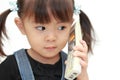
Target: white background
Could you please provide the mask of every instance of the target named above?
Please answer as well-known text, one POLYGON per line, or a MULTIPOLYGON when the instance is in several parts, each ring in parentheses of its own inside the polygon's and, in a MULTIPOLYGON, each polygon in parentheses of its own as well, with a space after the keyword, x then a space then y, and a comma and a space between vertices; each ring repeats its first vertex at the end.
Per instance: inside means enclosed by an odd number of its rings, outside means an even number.
MULTIPOLYGON (((120 55, 119 57, 120 51, 120 38, 119 33, 120 35, 120 28, 119 30, 120 24, 120 4, 119 0, 80 0, 81 2, 81 7, 84 12, 86 12, 86 13, 89 17, 96 32, 97 37, 96 35, 97 40, 96 44, 94 48, 94 55, 91 56, 89 60, 88 71, 90 80, 120 80, 120 55)), ((12 54, 12 52, 22 47, 29 47, 29 46, 25 38, 25 36, 22 36, 15 25, 13 20, 15 16, 15 12, 13 13, 11 13, 8 17, 6 24, 9 36, 10 36, 10 40, 6 42, 5 43, 5 49, 6 53, 11 54, 12 54)), ((8 3, 9 0, 0 0, 0 12, 1 12, 9 8, 8 3)))

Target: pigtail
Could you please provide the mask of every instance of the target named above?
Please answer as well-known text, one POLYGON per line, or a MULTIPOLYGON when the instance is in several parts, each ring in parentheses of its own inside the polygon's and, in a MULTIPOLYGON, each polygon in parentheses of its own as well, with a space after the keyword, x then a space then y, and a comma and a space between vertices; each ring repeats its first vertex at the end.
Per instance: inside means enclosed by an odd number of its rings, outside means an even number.
POLYGON ((8 15, 11 11, 9 8, 8 10, 7 10, 0 14, 0 55, 5 55, 5 54, 2 47, 3 45, 2 40, 4 35, 7 39, 8 37, 6 33, 6 30, 5 25, 6 19, 8 15))
POLYGON ((83 36, 83 40, 85 40, 88 46, 88 53, 89 51, 93 53, 92 50, 92 45, 93 35, 92 35, 94 32, 92 25, 87 15, 81 10, 80 13, 80 22, 83 36))

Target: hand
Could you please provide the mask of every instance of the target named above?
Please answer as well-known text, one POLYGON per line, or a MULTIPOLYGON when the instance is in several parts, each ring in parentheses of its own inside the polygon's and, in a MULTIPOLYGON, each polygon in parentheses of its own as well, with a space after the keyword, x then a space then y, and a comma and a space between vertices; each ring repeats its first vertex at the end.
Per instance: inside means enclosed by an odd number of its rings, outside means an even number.
POLYGON ((74 57, 78 57, 80 59, 81 71, 80 75, 77 77, 77 80, 88 80, 87 68, 88 66, 88 53, 87 55, 88 51, 88 47, 85 41, 81 40, 79 45, 77 45, 74 47, 73 48, 75 51, 73 54, 74 57))

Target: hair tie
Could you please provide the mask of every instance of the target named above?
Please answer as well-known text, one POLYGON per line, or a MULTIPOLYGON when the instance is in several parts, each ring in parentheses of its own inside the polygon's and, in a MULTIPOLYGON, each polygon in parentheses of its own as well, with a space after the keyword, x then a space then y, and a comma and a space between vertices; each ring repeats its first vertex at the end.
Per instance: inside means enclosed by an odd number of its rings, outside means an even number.
POLYGON ((73 18, 74 20, 71 26, 72 28, 76 22, 79 21, 80 18, 79 17, 81 6, 79 0, 74 0, 74 9, 73 18))
POLYGON ((10 9, 12 11, 18 11, 17 2, 15 1, 9 1, 10 9))
POLYGON ((74 14, 79 15, 80 13, 81 6, 79 0, 74 0, 74 14))

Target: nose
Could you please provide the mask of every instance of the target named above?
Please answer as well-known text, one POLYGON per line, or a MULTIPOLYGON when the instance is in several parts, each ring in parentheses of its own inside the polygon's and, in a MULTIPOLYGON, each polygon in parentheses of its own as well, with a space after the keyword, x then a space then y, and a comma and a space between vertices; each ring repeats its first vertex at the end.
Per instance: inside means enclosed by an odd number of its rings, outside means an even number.
POLYGON ((53 31, 49 31, 46 35, 45 40, 49 42, 54 42, 57 38, 56 33, 53 31))

